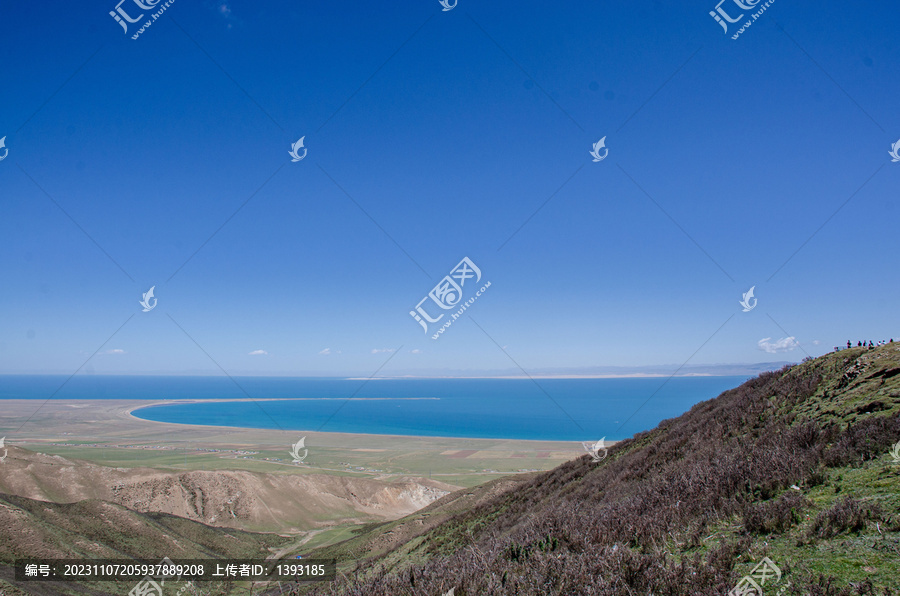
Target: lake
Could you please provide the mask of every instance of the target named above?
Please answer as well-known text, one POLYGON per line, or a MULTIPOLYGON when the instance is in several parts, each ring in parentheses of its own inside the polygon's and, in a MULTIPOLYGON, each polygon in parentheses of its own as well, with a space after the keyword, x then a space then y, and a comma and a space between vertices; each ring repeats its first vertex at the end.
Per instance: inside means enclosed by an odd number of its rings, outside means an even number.
POLYGON ((136 417, 160 422, 309 431, 536 440, 618 440, 655 427, 662 420, 678 416, 694 406, 748 380, 745 376, 658 378, 567 379, 383 379, 369 381, 332 378, 241 377, 135 376, 79 375, 67 381, 65 376, 0 375, 0 399, 112 399, 135 400, 223 399, 227 402, 167 404, 135 410, 136 417), (262 401, 275 398, 287 401, 262 401))

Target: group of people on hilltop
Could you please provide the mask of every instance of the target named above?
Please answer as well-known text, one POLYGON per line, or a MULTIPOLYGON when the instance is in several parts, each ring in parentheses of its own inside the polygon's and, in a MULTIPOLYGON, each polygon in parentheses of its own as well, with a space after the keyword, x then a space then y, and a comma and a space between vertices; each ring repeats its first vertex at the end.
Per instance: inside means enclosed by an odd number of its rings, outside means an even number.
MULTIPOLYGON (((858 341, 855 347, 866 347, 872 349, 877 346, 885 345, 889 343, 893 343, 893 338, 886 341, 881 339, 879 342, 874 342, 869 339, 868 343, 865 341, 858 341)), ((849 339, 847 342, 847 348, 849 349, 853 347, 852 343, 849 339)), ((839 351, 841 347, 835 346, 835 351, 839 351)))

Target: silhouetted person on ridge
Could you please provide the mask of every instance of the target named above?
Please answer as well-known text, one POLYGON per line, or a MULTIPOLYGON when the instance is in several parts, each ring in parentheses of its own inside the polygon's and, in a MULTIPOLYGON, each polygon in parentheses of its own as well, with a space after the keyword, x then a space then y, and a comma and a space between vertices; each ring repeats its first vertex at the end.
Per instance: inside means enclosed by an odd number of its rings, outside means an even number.
POLYGON ((852 346, 851 342, 849 339, 847 342, 847 347, 849 350, 852 346))

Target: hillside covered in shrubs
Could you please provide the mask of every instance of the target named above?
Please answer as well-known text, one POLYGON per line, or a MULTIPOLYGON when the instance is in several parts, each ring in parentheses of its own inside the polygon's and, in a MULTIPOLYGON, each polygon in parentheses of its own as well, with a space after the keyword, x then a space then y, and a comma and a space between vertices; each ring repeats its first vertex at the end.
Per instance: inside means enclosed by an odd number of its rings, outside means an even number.
POLYGON ((369 528, 352 539, 311 554, 337 558, 343 570, 335 584, 302 587, 302 593, 360 596, 443 595, 453 588, 455 596, 497 594, 634 595, 727 594, 749 575, 768 594, 802 595, 900 594, 900 464, 890 452, 900 440, 900 344, 892 343, 874 349, 852 348, 766 373, 610 449, 608 458, 596 463, 586 456, 524 480, 501 483, 474 499, 475 489, 454 493, 405 519, 369 528), (777 567, 778 574, 753 575, 766 560, 777 567))

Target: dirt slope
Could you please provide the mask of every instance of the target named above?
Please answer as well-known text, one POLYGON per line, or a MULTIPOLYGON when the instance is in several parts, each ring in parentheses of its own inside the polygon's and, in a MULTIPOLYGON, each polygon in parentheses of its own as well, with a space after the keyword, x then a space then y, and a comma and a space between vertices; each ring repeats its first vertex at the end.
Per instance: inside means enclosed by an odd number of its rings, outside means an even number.
POLYGON ((170 514, 213 525, 265 531, 299 531, 349 521, 391 520, 412 513, 445 495, 456 487, 425 479, 404 478, 391 481, 317 474, 267 474, 244 471, 197 471, 176 473, 145 468, 108 468, 87 462, 40 454, 9 446, 9 455, 0 469, 0 492, 44 501, 72 503, 88 499, 96 499, 118 504, 138 512, 157 512, 170 514))

